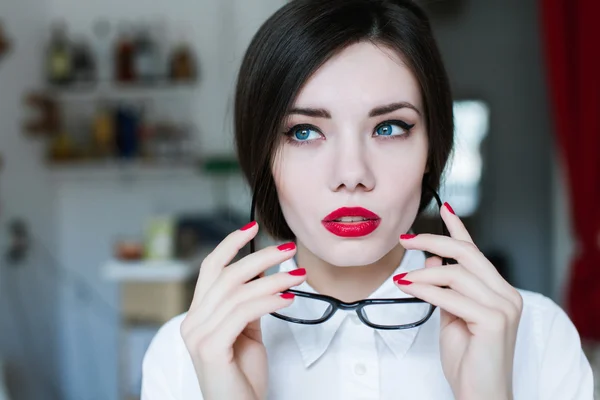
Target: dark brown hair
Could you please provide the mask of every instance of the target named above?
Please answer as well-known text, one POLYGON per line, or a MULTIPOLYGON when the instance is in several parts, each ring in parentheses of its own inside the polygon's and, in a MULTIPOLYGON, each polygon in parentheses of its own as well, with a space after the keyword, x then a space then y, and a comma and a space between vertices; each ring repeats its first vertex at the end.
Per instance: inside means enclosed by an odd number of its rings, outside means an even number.
MULTIPOLYGON (((454 127, 451 91, 447 75, 426 14, 412 0, 293 0, 281 8, 262 25, 249 45, 239 72, 235 97, 235 137, 239 162, 256 200, 256 215, 265 230, 276 239, 291 240, 295 238, 285 220, 280 207, 272 172, 272 164, 282 133, 282 124, 288 111, 303 85, 314 72, 334 55, 350 45, 363 41, 368 41, 394 49, 413 72, 421 88, 429 144, 428 167, 423 184, 435 189, 439 187, 441 177, 452 148, 454 127)), ((423 190, 419 213, 431 202, 432 196, 430 191, 423 190)))

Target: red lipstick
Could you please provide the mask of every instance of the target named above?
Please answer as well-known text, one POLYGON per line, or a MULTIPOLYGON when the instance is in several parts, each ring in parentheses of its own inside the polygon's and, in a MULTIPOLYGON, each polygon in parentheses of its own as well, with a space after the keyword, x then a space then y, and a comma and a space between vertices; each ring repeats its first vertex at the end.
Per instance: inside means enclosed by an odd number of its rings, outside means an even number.
POLYGON ((376 213, 361 207, 343 207, 332 212, 323 219, 322 223, 327 230, 336 235, 342 237, 360 237, 365 236, 373 232, 379 225, 381 221, 380 217, 376 213))

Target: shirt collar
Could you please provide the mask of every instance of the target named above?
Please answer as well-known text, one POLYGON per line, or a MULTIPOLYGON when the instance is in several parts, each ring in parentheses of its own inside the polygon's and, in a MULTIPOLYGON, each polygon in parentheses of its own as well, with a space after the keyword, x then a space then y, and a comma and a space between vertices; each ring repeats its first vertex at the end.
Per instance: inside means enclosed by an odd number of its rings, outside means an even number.
MULTIPOLYGON (((345 319, 354 312, 346 312, 339 310, 326 322, 316 325, 305 325, 293 323, 288 323, 301 354, 305 367, 309 367, 321 357, 327 350, 334 336, 345 319)), ((375 330, 376 334, 380 336, 397 358, 401 359, 406 353, 414 341, 420 327, 410 329, 398 330, 375 330)), ((417 250, 406 250, 404 257, 393 275, 424 267, 425 259, 424 252, 417 250)), ((410 297, 397 288, 390 277, 377 289, 368 298, 395 298, 410 297)), ((280 271, 285 272, 298 268, 294 259, 290 259, 280 265, 280 271)), ((293 289, 308 292, 317 293, 306 281, 293 289)))

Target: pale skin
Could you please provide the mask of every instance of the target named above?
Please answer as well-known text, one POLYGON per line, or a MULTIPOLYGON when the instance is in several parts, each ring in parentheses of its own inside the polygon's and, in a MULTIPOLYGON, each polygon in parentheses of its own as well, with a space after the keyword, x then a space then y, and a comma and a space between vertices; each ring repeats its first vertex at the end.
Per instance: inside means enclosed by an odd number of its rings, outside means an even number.
POLYGON ((456 398, 460 400, 481 399, 512 400, 512 367, 517 330, 523 302, 517 290, 508 284, 477 248, 459 218, 444 206, 440 213, 452 237, 421 235, 408 239, 399 237, 410 229, 418 210, 422 178, 427 169, 428 142, 419 87, 411 72, 394 51, 368 43, 359 43, 349 47, 324 64, 306 83, 294 103, 294 110, 284 122, 282 132, 291 132, 282 142, 273 165, 273 173, 282 210, 288 224, 297 237, 295 244, 283 249, 268 247, 231 264, 237 252, 259 232, 258 223, 231 233, 203 262, 192 305, 181 327, 181 333, 194 364, 205 400, 239 399, 260 400, 267 398, 267 359, 260 328, 260 318, 289 305, 295 299, 282 297, 280 293, 307 280, 317 291, 348 301, 366 298, 387 279, 395 279, 399 290, 441 307, 440 343, 442 368, 456 398), (381 218, 381 224, 372 234, 358 238, 341 238, 326 230, 320 222, 330 211, 345 206, 361 206, 376 212, 381 218), (417 249, 457 260, 457 265, 442 266, 440 257, 429 258, 426 267, 409 273, 399 279, 392 276, 406 249, 417 249), (250 281, 254 277, 297 254, 300 275, 278 273, 250 281))

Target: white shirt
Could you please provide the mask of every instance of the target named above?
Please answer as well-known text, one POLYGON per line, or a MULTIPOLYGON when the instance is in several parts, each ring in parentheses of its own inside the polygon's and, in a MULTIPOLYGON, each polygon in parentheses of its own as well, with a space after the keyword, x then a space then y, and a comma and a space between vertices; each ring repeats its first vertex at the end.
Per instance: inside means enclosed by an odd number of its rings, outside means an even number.
MULTIPOLYGON (((439 307, 426 323, 417 328, 402 330, 375 330, 361 323, 354 312, 338 311, 331 319, 320 325, 301 325, 287 322, 268 315, 261 319, 264 343, 268 353, 269 377, 269 400, 415 400, 439 400, 454 399, 451 389, 443 374, 439 351, 439 307)), ((514 400, 593 400, 593 381, 591 368, 582 350, 578 333, 565 313, 551 300, 539 294, 520 290, 524 301, 524 306, 518 332, 514 364, 514 400)), ((201 400, 202 396, 191 360, 180 334, 181 315, 164 325, 152 341, 143 361, 142 400, 201 400)), ((408 250, 396 273, 424 267, 425 257, 421 251, 408 250)), ((393 283, 390 277, 369 298, 407 297, 393 283)), ((280 270, 287 271, 296 268, 294 261, 290 260, 280 265, 280 270)), ((296 289, 315 292, 306 282, 296 289)))

